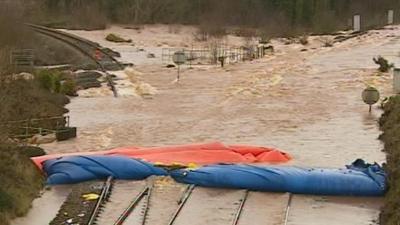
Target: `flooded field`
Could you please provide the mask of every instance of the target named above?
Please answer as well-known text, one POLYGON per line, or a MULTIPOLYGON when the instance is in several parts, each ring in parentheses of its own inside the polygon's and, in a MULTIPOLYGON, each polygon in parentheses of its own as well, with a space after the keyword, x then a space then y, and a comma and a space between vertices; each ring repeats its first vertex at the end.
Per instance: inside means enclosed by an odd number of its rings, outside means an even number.
MULTIPOLYGON (((376 122, 382 112, 374 105, 372 113, 368 113, 368 106, 361 101, 361 93, 368 83, 377 87, 383 96, 391 95, 391 74, 378 74, 372 58, 380 54, 399 66, 398 48, 400 49, 400 26, 395 26, 383 30, 371 31, 367 34, 335 45, 331 48, 323 48, 317 37, 312 37, 309 47, 298 44, 286 45, 279 40, 272 40, 276 53, 257 60, 230 65, 224 68, 205 66, 184 67, 181 82, 175 83, 176 69, 166 68, 162 65, 159 53, 162 46, 181 46, 190 40, 190 34, 170 34, 166 40, 175 40, 163 43, 163 29, 154 27, 139 34, 135 31, 113 27, 111 31, 120 31, 125 37, 133 39, 136 46, 129 44, 111 44, 101 40, 109 31, 74 31, 73 33, 121 51, 123 61, 135 63, 136 79, 153 87, 151 95, 142 96, 133 91, 132 79, 122 79, 116 86, 123 95, 115 99, 106 88, 86 92, 84 97, 73 98, 69 106, 72 125, 78 127, 78 138, 70 141, 48 144, 42 146, 50 153, 103 150, 123 146, 154 146, 219 140, 226 143, 238 143, 276 147, 288 152, 294 158, 291 164, 305 166, 342 167, 358 158, 381 163, 385 161, 385 156, 381 151, 382 145, 377 139, 380 134, 376 122), (156 59, 146 59, 143 52, 132 53, 138 46, 156 54, 156 59)), ((288 224, 371 224, 378 216, 381 199, 346 198, 346 200, 326 199, 319 201, 320 197, 300 196, 293 199, 293 213, 288 224), (332 219, 334 215, 341 215, 344 210, 347 214, 339 220, 332 219), (327 203, 319 207, 321 201, 327 203)), ((228 42, 238 46, 239 40, 231 37, 228 42)), ((282 204, 278 204, 277 211, 281 211, 282 204)), ((45 204, 53 204, 52 200, 45 204)), ((13 225, 23 225, 17 222, 13 225)))

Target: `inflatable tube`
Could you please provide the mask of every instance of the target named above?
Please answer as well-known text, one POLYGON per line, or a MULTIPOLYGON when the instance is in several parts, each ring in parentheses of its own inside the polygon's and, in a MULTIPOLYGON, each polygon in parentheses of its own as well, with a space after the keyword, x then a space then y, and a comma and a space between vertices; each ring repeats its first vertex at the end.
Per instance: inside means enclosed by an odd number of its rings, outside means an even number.
POLYGON ((225 188, 246 189, 257 191, 278 192, 288 192, 298 194, 326 195, 367 196, 380 196, 384 195, 386 188, 385 181, 386 175, 379 166, 371 166, 364 168, 353 167, 353 169, 321 169, 290 167, 268 166, 262 167, 247 165, 213 165, 204 167, 194 170, 180 170, 172 171, 170 175, 178 182, 190 184, 194 184, 199 186, 225 188))
POLYGON ((167 175, 166 171, 160 168, 156 167, 149 163, 125 157, 117 156, 69 156, 71 157, 66 157, 48 160, 44 164, 43 168, 47 176, 47 184, 69 184, 98 179, 103 179, 111 176, 116 179, 141 180, 153 175, 167 175))
POLYGON ((224 163, 254 163, 258 162, 263 163, 283 163, 288 161, 292 158, 286 153, 273 148, 269 148, 256 146, 236 145, 225 145, 219 142, 214 142, 212 143, 183 145, 160 147, 152 147, 146 148, 130 147, 118 148, 107 151, 93 152, 82 152, 62 154, 47 155, 38 157, 33 157, 32 159, 37 166, 41 169, 44 161, 60 157, 71 156, 110 155, 120 155, 136 159, 138 158, 155 163, 170 164, 177 163, 186 164, 193 163, 205 165, 207 164, 224 163))

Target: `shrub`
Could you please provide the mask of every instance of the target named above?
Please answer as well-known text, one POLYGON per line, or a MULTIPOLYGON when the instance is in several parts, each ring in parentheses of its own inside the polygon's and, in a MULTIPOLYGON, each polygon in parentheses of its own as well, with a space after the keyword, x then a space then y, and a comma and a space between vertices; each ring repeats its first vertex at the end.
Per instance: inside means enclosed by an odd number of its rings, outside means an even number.
POLYGON ((30 208, 32 200, 36 198, 44 183, 44 178, 39 170, 26 155, 22 154, 17 147, 6 144, 0 144, 0 171, 1 175, 0 190, 0 224, 8 224, 8 220, 18 216, 24 215, 30 208))
POLYGON ((332 47, 334 43, 333 39, 328 37, 322 37, 321 40, 323 44, 323 47, 332 47))
POLYGON ((35 78, 39 83, 41 87, 47 90, 51 90, 52 86, 52 80, 51 75, 48 70, 40 70, 35 73, 35 78))
POLYGON ((35 71, 35 78, 39 83, 41 87, 51 92, 56 93, 60 93, 61 87, 61 76, 60 72, 56 71, 48 70, 37 70, 39 71, 35 71))
POLYGON ((121 43, 129 43, 133 41, 130 39, 125 39, 115 34, 111 33, 107 35, 105 39, 108 41, 112 42, 121 43))
POLYGON ((393 63, 389 63, 387 59, 383 58, 382 56, 378 56, 376 59, 374 56, 373 61, 378 65, 379 65, 378 71, 379 70, 381 72, 388 72, 392 67, 393 69, 394 65, 393 63))
POLYGON ((30 158, 30 157, 34 157, 46 155, 46 153, 42 148, 33 146, 24 146, 19 148, 19 152, 23 155, 24 155, 30 158))
POLYGON ((68 79, 63 82, 61 88, 60 93, 70 96, 76 96, 76 93, 77 89, 75 81, 71 79, 68 79))
POLYGON ((0 189, 0 211, 10 210, 13 206, 12 197, 6 192, 0 189))
POLYGON ((299 40, 300 44, 305 45, 307 45, 309 43, 308 38, 308 36, 306 35, 302 35, 304 36, 300 36, 299 40))

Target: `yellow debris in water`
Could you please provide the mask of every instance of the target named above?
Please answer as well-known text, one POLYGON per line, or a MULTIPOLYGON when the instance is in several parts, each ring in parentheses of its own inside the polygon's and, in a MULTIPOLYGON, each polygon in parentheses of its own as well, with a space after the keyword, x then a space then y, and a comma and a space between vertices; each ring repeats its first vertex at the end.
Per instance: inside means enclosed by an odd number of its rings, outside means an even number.
POLYGON ((197 164, 193 163, 189 163, 187 166, 188 169, 195 169, 199 167, 197 164))
POLYGON ((274 86, 280 84, 283 79, 283 77, 279 75, 274 75, 270 80, 270 86, 274 86))
POLYGON ((99 199, 100 196, 98 194, 90 193, 88 194, 86 194, 82 195, 82 198, 86 201, 90 201, 99 199))

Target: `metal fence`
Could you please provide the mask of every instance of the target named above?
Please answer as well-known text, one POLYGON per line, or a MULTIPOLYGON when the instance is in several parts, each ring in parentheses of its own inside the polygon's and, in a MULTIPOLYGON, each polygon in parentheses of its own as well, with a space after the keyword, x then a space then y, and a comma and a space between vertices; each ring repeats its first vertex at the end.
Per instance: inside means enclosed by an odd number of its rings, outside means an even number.
POLYGON ((23 49, 21 50, 15 50, 11 52, 11 56, 10 58, 11 64, 17 67, 32 67, 34 64, 34 53, 32 49, 23 49))
POLYGON ((223 59, 225 64, 230 64, 253 59, 264 57, 268 49, 272 49, 270 46, 260 45, 255 45, 250 47, 240 47, 230 48, 222 46, 211 47, 197 48, 163 48, 161 57, 163 64, 173 64, 172 57, 175 52, 179 51, 184 52, 187 59, 187 63, 189 66, 196 65, 212 65, 220 63, 223 59))
POLYGON ((52 117, 33 119, 14 121, 10 121, 5 124, 10 133, 10 137, 13 138, 22 139, 29 138, 37 134, 44 135, 51 134, 55 134, 64 128, 68 128, 70 124, 70 120, 69 116, 62 116, 58 117, 52 117))

